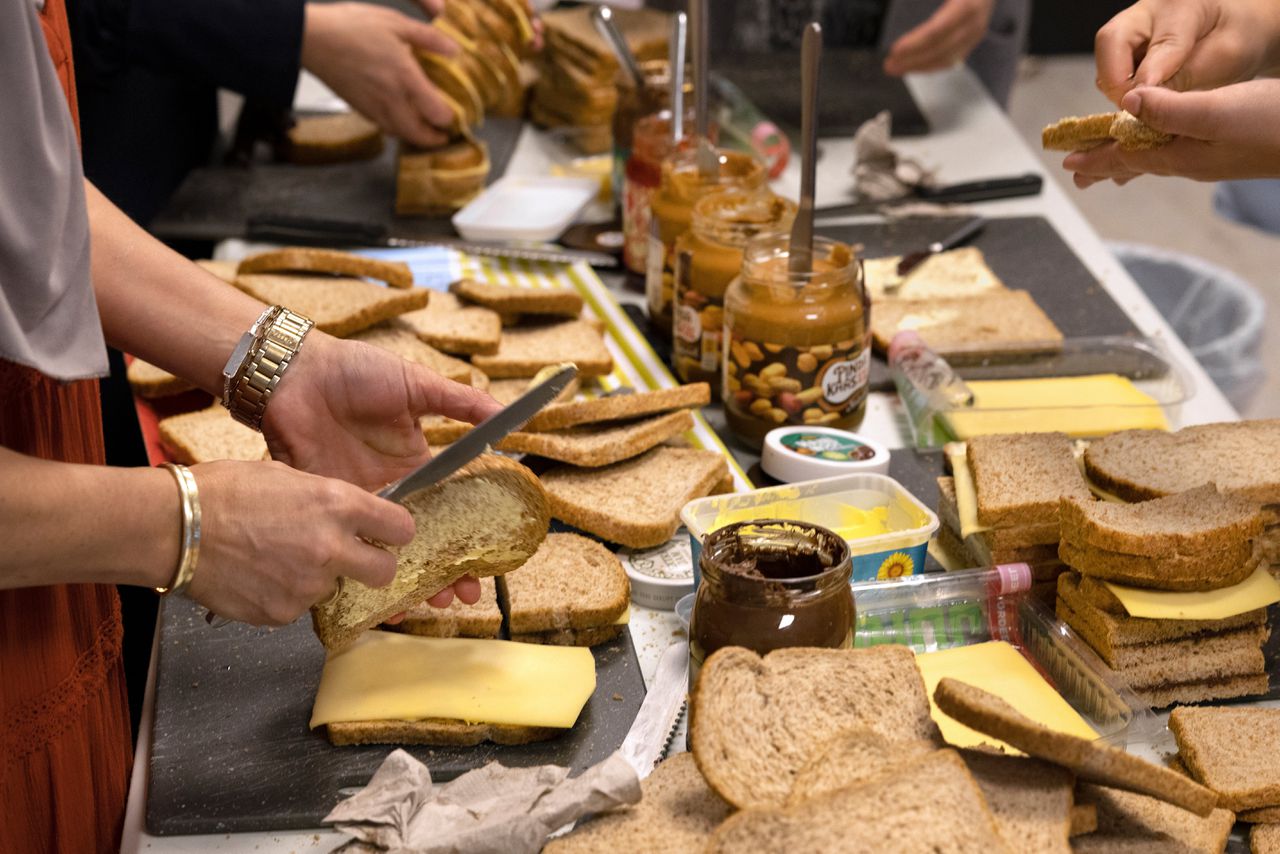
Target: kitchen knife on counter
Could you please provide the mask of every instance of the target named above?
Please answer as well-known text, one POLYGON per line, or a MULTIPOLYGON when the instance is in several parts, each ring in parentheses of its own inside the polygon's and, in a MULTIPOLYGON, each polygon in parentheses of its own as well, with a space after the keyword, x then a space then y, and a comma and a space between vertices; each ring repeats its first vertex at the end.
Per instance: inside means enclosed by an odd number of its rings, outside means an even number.
POLYGON ((641 707, 619 751, 644 780, 664 754, 677 724, 684 704, 688 686, 689 647, 687 641, 677 641, 670 644, 662 655, 641 707))
POLYGON ((979 233, 987 224, 986 217, 974 216, 954 231, 941 239, 930 244, 924 249, 903 254, 896 271, 899 277, 904 277, 931 256, 961 246, 979 233))
POLYGON ((893 199, 874 201, 860 201, 819 207, 814 210, 817 219, 825 219, 862 214, 875 213, 883 208, 912 203, 959 204, 1037 195, 1042 191, 1043 178, 1034 172, 1021 175, 917 189, 913 192, 893 199))
POLYGON ((388 248, 446 247, 480 256, 569 264, 584 262, 594 267, 610 268, 618 266, 618 259, 608 253, 571 249, 554 244, 522 244, 487 241, 471 241, 445 236, 416 239, 392 237, 381 224, 277 214, 262 214, 249 217, 246 224, 246 240, 325 247, 344 246, 366 246, 388 248))

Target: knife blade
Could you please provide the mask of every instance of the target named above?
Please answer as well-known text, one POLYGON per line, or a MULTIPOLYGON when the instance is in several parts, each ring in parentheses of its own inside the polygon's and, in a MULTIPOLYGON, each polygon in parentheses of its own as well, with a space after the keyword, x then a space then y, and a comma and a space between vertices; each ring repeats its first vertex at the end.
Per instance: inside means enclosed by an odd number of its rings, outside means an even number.
POLYGON ((250 217, 246 223, 246 240, 326 247, 333 246, 368 246, 392 248, 444 247, 480 256, 568 264, 584 262, 593 267, 611 268, 618 266, 618 259, 608 253, 571 249, 555 244, 526 245, 498 242, 472 241, 446 236, 413 239, 390 236, 385 227, 379 224, 279 214, 263 214, 250 217))
POLYGON ((980 216, 975 216, 970 218, 956 230, 939 240, 929 244, 925 249, 908 253, 902 257, 897 267, 897 273, 898 277, 904 277, 928 258, 933 255, 955 248, 967 242, 979 233, 987 225, 987 218, 980 216))
POLYGON ((430 460, 407 475, 378 491, 380 497, 399 502, 408 495, 440 481, 458 470, 509 434, 523 426, 544 407, 556 399, 578 372, 576 366, 569 364, 550 369, 549 375, 511 404, 479 424, 430 460))
POLYGON ((917 202, 944 203, 968 203, 1036 195, 1042 191, 1043 178, 1034 172, 1017 176, 997 178, 920 189, 896 198, 877 201, 860 201, 819 207, 815 211, 817 218, 824 219, 861 214, 875 213, 882 208, 917 202))
POLYGON ((661 656, 657 669, 638 714, 620 748, 620 752, 636 771, 641 779, 647 777, 664 753, 684 705, 688 684, 689 649, 687 641, 677 641, 670 644, 661 656))

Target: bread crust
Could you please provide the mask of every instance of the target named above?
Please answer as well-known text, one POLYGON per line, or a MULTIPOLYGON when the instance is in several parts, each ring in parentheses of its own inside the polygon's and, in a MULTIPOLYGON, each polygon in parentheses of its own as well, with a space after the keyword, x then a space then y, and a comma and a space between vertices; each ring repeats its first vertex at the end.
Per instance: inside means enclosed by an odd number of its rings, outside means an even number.
POLYGON ((582 296, 570 288, 535 288, 501 285, 467 279, 461 279, 452 283, 449 288, 449 292, 468 301, 495 311, 506 313, 561 316, 575 318, 582 312, 584 305, 582 296))
POLYGON ((237 269, 237 275, 263 273, 292 272, 326 273, 343 276, 377 279, 397 288, 410 288, 413 284, 412 273, 407 263, 384 261, 336 250, 302 247, 288 247, 283 249, 264 252, 249 256, 242 260, 237 269))
POLYGON ((708 383, 694 383, 667 389, 658 389, 627 394, 613 394, 593 399, 554 404, 535 415, 524 429, 531 432, 559 430, 580 425, 635 418, 678 409, 704 406, 710 402, 710 389, 708 383))
POLYGON ((387 721, 335 722, 326 725, 327 736, 334 746, 375 744, 453 746, 474 746, 487 741, 504 745, 516 745, 548 740, 563 734, 566 730, 553 728, 498 724, 475 724, 443 719, 430 719, 419 721, 387 721))

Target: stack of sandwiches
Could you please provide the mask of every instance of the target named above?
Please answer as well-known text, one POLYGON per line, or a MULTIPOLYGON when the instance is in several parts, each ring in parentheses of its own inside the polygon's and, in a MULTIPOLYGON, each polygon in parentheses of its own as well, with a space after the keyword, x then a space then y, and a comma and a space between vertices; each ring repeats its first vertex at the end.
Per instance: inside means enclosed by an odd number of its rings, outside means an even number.
MULTIPOLYGON (((543 16, 545 47, 538 59, 539 78, 533 89, 529 114, 540 126, 552 128, 566 127, 577 128, 573 141, 584 154, 599 154, 608 151, 612 141, 612 119, 618 103, 618 64, 609 47, 592 25, 589 5, 550 12, 543 16)), ((668 26, 665 14, 651 10, 614 9, 614 18, 633 53, 640 61, 665 58, 668 26)))
POLYGON ((1264 527, 1260 506, 1207 485, 1178 494, 1130 505, 1064 497, 1061 505, 1062 537, 1059 556, 1073 570, 1058 577, 1057 615, 1077 632, 1139 697, 1153 707, 1263 694, 1269 689, 1262 647, 1267 638, 1266 606, 1280 598, 1280 589, 1265 569, 1256 540, 1264 527))
POLYGON ((1052 568, 1057 562, 1060 531, 1059 500, 1064 496, 1087 500, 1090 492, 1075 460, 1071 440, 1063 433, 985 435, 946 447, 953 476, 938 478, 939 497, 938 514, 942 523, 936 540, 951 564, 960 567, 1026 562, 1042 568, 1042 581, 1056 574, 1052 568))

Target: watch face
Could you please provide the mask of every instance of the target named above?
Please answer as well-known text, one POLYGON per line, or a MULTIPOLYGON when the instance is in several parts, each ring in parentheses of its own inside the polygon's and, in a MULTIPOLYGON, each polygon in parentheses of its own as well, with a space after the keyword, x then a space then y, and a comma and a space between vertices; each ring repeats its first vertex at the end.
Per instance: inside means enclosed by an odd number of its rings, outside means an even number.
POLYGON ((254 340, 254 336, 250 333, 244 333, 240 339, 224 367, 223 372, 224 377, 229 378, 233 377, 246 357, 254 340))

